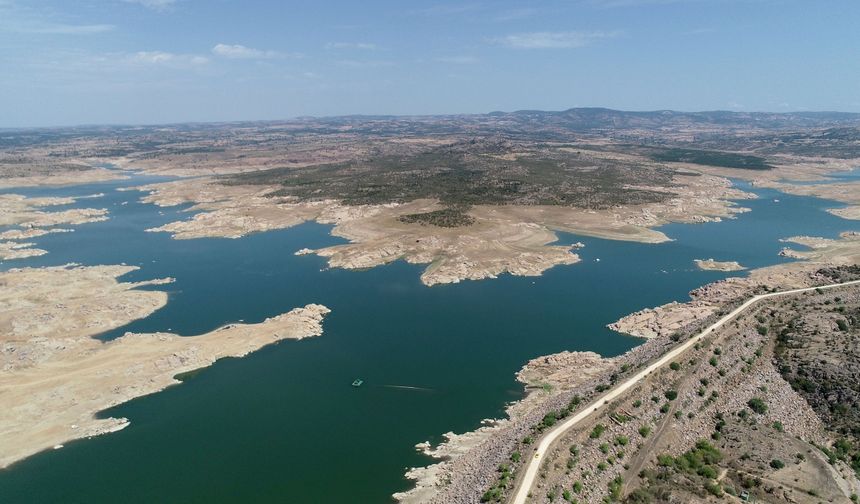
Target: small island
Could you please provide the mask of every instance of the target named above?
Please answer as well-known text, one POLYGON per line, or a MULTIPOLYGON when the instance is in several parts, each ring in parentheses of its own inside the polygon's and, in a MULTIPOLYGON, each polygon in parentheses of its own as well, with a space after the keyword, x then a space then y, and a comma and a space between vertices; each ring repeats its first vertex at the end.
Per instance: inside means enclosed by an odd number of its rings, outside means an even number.
POLYGON ((721 271, 725 272, 746 270, 747 268, 743 266, 736 261, 717 261, 712 258, 707 259, 695 259, 694 261, 699 269, 710 271, 721 271))

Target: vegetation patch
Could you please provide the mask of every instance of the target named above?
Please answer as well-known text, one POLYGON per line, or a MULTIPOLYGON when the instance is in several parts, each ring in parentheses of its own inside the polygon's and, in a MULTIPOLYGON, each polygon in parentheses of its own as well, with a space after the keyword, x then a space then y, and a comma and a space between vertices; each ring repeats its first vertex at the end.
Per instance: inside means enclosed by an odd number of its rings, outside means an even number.
POLYGON ((677 148, 673 148, 656 152, 651 155, 651 158, 656 161, 667 162, 681 162, 702 165, 753 170, 768 170, 774 168, 765 161, 765 159, 758 156, 748 155, 729 152, 677 148))
POLYGON ((399 221, 410 224, 417 223, 423 225, 431 225, 446 228, 453 228, 469 226, 475 222, 475 218, 466 213, 467 208, 461 207, 450 207, 448 208, 422 213, 406 214, 398 217, 399 221))

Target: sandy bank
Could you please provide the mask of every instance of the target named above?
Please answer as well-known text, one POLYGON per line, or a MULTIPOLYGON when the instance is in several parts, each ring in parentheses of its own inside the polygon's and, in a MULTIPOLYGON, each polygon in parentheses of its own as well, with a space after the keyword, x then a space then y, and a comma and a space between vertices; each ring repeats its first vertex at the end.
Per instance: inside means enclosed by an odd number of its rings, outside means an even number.
POLYGON ((138 286, 171 281, 166 279, 140 283, 120 283, 116 278, 137 268, 124 266, 70 267, 16 269, 0 274, 0 329, 2 344, 0 386, 0 468, 39 451, 71 440, 114 431, 127 426, 127 419, 95 419, 97 412, 138 397, 156 392, 178 382, 174 378, 177 374, 207 366, 221 358, 243 356, 265 345, 284 339, 298 339, 322 334, 321 322, 328 309, 320 305, 308 305, 255 324, 232 324, 199 336, 183 337, 171 333, 138 334, 130 333, 104 344, 92 336, 148 315, 165 304, 168 297, 163 292, 133 289, 138 286))
POLYGON ((37 248, 30 242, 13 241, 16 240, 24 240, 52 233, 65 232, 70 232, 73 230, 58 228, 47 229, 41 228, 28 228, 26 229, 11 229, 0 233, 0 240, 13 240, 11 241, 0 241, 0 260, 11 260, 39 256, 49 253, 45 250, 37 248))
POLYGON ((725 272, 746 270, 746 268, 736 261, 717 261, 712 258, 707 259, 695 259, 694 262, 700 270, 723 271, 725 272))
POLYGON ((789 248, 785 248, 779 253, 784 256, 815 262, 827 262, 839 265, 860 264, 860 233, 852 231, 840 233, 840 239, 831 239, 818 237, 802 236, 787 238, 781 241, 807 246, 811 250, 796 250, 789 248))
POLYGON ((113 170, 109 170, 104 168, 86 168, 88 169, 70 170, 59 170, 45 174, 25 175, 0 178, 0 188, 32 187, 37 186, 52 186, 77 185, 118 180, 128 179, 129 177, 113 170))
POLYGON ((846 207, 829 209, 827 211, 832 214, 845 219, 856 220, 860 220, 860 205, 851 205, 846 207))
POLYGON ((682 165, 691 170, 709 174, 746 180, 755 186, 773 189, 790 194, 802 196, 809 196, 833 200, 849 205, 848 207, 828 209, 830 213, 846 219, 860 219, 860 181, 842 181, 833 179, 831 175, 852 170, 860 166, 860 159, 811 158, 796 156, 776 156, 778 162, 773 170, 751 170, 711 167, 706 167, 699 165, 682 165))
POLYGON ((64 197, 51 197, 29 198, 14 194, 2 194, 0 198, 0 227, 12 227, 0 233, 0 248, 0 260, 8 260, 19 259, 47 254, 46 250, 35 248, 33 243, 17 241, 30 239, 52 233, 72 231, 69 229, 52 227, 62 225, 76 225, 107 220, 107 210, 91 208, 71 209, 56 211, 45 210, 51 207, 71 204, 82 198, 98 197, 99 195, 78 198, 64 197))
POLYGON ((35 248, 33 243, 25 242, 18 242, 8 241, 6 242, 0 242, 0 260, 11 260, 39 256, 47 254, 46 250, 35 248))
POLYGON ((28 198, 24 196, 13 194, 1 194, 0 199, 0 226, 16 226, 21 228, 48 227, 60 225, 74 225, 107 220, 107 209, 84 208, 55 211, 47 211, 43 209, 50 207, 75 203, 76 198, 28 198))
POLYGON ((415 482, 415 487, 406 492, 398 493, 392 497, 405 504, 472 502, 469 496, 489 485, 488 474, 492 475, 499 463, 506 461, 512 446, 523 436, 525 431, 542 417, 544 404, 557 402, 578 389, 588 386, 614 367, 615 359, 604 359, 594 352, 563 352, 556 354, 539 357, 528 362, 517 374, 516 379, 526 387, 528 393, 522 400, 511 403, 506 409, 507 419, 485 419, 477 430, 461 434, 450 432, 443 435, 445 441, 434 447, 428 441, 416 445, 417 451, 440 461, 425 467, 410 468, 406 473, 406 477, 415 482))
MULTIPOLYGON (((805 262, 783 264, 752 270, 744 277, 733 277, 703 286, 690 293, 691 301, 684 303, 675 302, 631 314, 610 325, 611 329, 649 339, 645 343, 616 358, 602 360, 599 355, 588 352, 564 352, 534 359, 528 362, 517 375, 518 381, 528 384, 531 391, 524 400, 513 403, 507 407, 508 418, 501 420, 486 420, 483 426, 472 433, 445 435, 446 441, 435 449, 426 443, 419 444, 417 449, 441 460, 425 468, 411 468, 405 476, 416 481, 416 489, 395 495, 401 502, 467 503, 476 502, 486 490, 498 480, 498 464, 511 462, 509 457, 547 412, 556 411, 565 406, 575 392, 585 397, 594 390, 595 385, 608 382, 613 374, 632 369, 661 355, 676 344, 675 335, 682 338, 714 322, 727 307, 735 306, 753 294, 819 285, 833 282, 817 270, 836 264, 846 264, 846 258, 855 257, 854 262, 860 261, 860 242, 854 234, 845 233, 840 240, 805 238, 791 240, 817 247, 805 262)), ((807 411, 794 407, 789 413, 780 412, 786 420, 807 411)), ((785 420, 786 429, 790 422, 785 420)))
POLYGON ((746 210, 728 200, 753 197, 732 187, 728 180, 707 175, 692 177, 678 175, 672 188, 674 197, 661 204, 639 205, 596 211, 557 206, 477 205, 468 212, 474 223, 468 226, 449 228, 401 222, 399 216, 430 212, 444 208, 435 200, 420 200, 399 204, 347 206, 331 200, 302 202, 293 199, 266 197, 276 186, 226 186, 210 179, 183 180, 141 187, 149 193, 143 200, 164 207, 190 202, 195 204, 188 210, 197 212, 192 218, 167 224, 149 231, 171 233, 176 240, 209 237, 239 237, 250 233, 291 227, 309 220, 335 225, 332 234, 348 239, 349 243, 312 251, 328 260, 330 266, 351 269, 375 267, 401 259, 414 264, 429 264, 421 277, 423 283, 431 285, 495 277, 505 273, 524 276, 538 275, 555 265, 572 264, 579 260, 571 246, 553 245, 557 238, 555 230, 609 239, 655 243, 667 241, 668 236, 652 228, 671 222, 697 222, 716 221, 746 210))

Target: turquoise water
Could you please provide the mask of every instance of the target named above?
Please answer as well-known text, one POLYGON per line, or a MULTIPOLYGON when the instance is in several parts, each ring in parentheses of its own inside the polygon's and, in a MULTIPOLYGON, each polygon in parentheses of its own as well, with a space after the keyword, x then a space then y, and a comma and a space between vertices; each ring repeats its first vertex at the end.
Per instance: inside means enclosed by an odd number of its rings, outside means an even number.
POLYGON ((857 181, 860 177, 860 168, 854 168, 847 171, 831 173, 821 180, 806 181, 788 180, 784 181, 796 185, 817 185, 838 183, 851 182, 857 181))
POLYGON ((108 207, 111 220, 78 226, 76 232, 47 235, 34 240, 49 255, 1 264, 0 268, 68 264, 140 264, 127 280, 175 276, 168 305, 153 315, 101 336, 109 339, 125 332, 170 330, 190 336, 233 321, 254 322, 308 303, 322 303, 332 308, 321 337, 269 346, 244 358, 221 361, 178 386, 103 412, 132 419, 131 427, 113 434, 69 443, 62 450, 43 452, 0 472, 0 502, 112 503, 117 502, 287 502, 292 503, 389 502, 391 493, 408 488, 403 468, 428 463, 412 446, 427 439, 438 441, 441 432, 473 430, 483 418, 501 415, 505 404, 522 396, 513 374, 531 357, 566 350, 592 350, 611 357, 638 345, 639 341, 607 330, 604 325, 640 308, 686 299, 688 290, 730 274, 696 270, 692 259, 713 257, 755 267, 781 262, 779 238, 802 234, 831 237, 860 225, 823 212, 834 203, 758 189, 759 200, 741 202, 754 211, 722 223, 665 226, 661 229, 676 241, 655 246, 562 235, 561 243, 584 242, 580 264, 554 268, 539 278, 510 277, 427 288, 418 282, 422 267, 400 262, 366 271, 327 270, 323 260, 314 256, 293 257, 295 249, 340 243, 327 226, 312 224, 237 239, 172 240, 165 234, 142 231, 186 215, 137 202, 140 193, 115 191, 129 182, 63 188, 11 191, 31 195, 80 195, 105 192, 103 199, 84 200, 72 206, 108 207), (359 376, 366 384, 357 390, 349 385, 359 376), (390 388, 390 384, 420 387, 426 390, 390 388))

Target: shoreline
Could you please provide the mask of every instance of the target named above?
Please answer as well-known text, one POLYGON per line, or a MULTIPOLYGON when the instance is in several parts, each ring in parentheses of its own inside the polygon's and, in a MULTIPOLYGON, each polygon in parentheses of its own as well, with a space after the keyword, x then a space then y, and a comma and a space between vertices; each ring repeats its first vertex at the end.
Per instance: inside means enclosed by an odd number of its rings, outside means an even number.
POLYGON ((278 187, 263 185, 224 185, 213 179, 187 179, 136 187, 147 194, 140 201, 161 206, 174 206, 186 203, 193 205, 185 211, 196 212, 190 219, 172 222, 146 231, 170 233, 173 239, 193 239, 207 237, 239 238, 248 234, 292 227, 308 220, 333 225, 332 235, 347 239, 349 243, 313 250, 301 249, 302 254, 311 252, 327 259, 329 267, 361 269, 382 265, 401 259, 413 264, 428 264, 420 279, 427 286, 498 277, 504 273, 521 276, 535 276, 556 265, 569 265, 580 261, 572 246, 553 245, 558 239, 557 231, 614 240, 654 243, 670 241, 669 237, 655 228, 671 222, 686 223, 717 222, 748 210, 735 202, 756 197, 734 187, 728 179, 703 175, 698 177, 676 176, 676 195, 666 203, 633 205, 598 211, 559 206, 474 205, 467 212, 473 223, 460 227, 443 227, 402 222, 402 215, 429 213, 444 208, 438 201, 423 199, 402 203, 348 206, 334 200, 302 201, 286 197, 268 197, 278 187))
MULTIPOLYGON (((580 369, 561 366, 562 374, 570 379, 572 386, 551 394, 534 388, 522 399, 509 404, 504 419, 484 419, 479 429, 457 435, 450 433, 445 435, 446 440, 436 447, 421 442, 417 447, 425 454, 439 459, 424 468, 409 468, 405 476, 417 484, 412 489, 394 494, 395 499, 403 503, 465 504, 477 501, 497 480, 499 464, 510 464, 510 456, 522 443, 522 439, 550 412, 562 410, 572 397, 578 396, 587 401, 595 392, 594 386, 624 375, 624 369, 635 369, 661 355, 685 334, 692 334, 716 320, 723 313, 753 293, 784 289, 808 287, 824 282, 824 278, 818 271, 829 266, 860 262, 860 239, 855 239, 855 234, 844 233, 841 239, 825 241, 816 255, 803 262, 782 264, 751 270, 744 277, 732 277, 704 285, 690 292, 690 301, 684 303, 674 302, 630 314, 608 325, 614 330, 645 339, 644 343, 619 356, 590 362, 590 370, 599 377, 575 382, 584 372, 580 369), (470 434, 481 433, 480 441, 462 453, 459 439, 470 439, 470 434)), ((517 380, 533 371, 535 363, 577 354, 571 351, 531 359, 517 374, 517 380)))
POLYGON ((329 309, 321 305, 310 304, 253 324, 229 324, 197 336, 181 336, 170 333, 129 333, 110 341, 102 341, 93 337, 107 330, 147 316, 167 304, 167 295, 164 291, 141 290, 136 287, 169 283, 170 278, 134 283, 121 283, 116 278, 139 268, 129 266, 68 266, 14 269, 0 273, 0 282, 6 287, 0 294, 0 327, 7 333, 0 357, 3 380, 0 398, 0 468, 39 452, 72 440, 113 432, 128 426, 128 418, 96 418, 100 411, 181 383, 175 376, 208 366, 225 357, 242 357, 264 346, 286 339, 298 340, 322 334, 322 322, 329 309))
POLYGON ((736 261, 717 261, 712 258, 707 259, 695 259, 694 262, 700 270, 711 271, 720 271, 725 272, 742 271, 748 269, 736 261))

